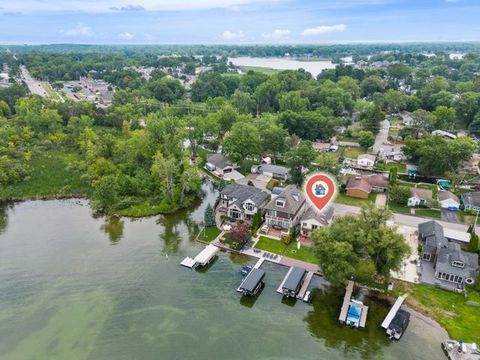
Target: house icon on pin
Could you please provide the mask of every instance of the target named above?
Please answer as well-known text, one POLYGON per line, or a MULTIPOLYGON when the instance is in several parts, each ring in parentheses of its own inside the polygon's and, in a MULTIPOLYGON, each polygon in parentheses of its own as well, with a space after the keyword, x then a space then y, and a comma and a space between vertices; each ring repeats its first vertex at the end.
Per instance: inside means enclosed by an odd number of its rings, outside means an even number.
POLYGON ((315 187, 315 195, 317 196, 321 196, 326 194, 326 190, 325 187, 320 184, 317 184, 315 187))

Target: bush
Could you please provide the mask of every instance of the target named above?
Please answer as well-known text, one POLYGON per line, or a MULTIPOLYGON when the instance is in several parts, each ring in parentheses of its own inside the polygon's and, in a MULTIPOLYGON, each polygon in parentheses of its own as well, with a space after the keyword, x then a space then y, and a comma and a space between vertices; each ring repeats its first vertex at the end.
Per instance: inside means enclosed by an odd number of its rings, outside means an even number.
POLYGON ((391 202, 401 205, 407 205, 409 199, 411 195, 410 188, 408 187, 395 185, 390 187, 389 196, 391 202))
POLYGON ((261 209, 258 209, 256 213, 253 218, 251 228, 253 233, 254 232, 260 227, 262 220, 262 214, 261 209))
POLYGON ((360 260, 358 264, 357 265, 355 275, 356 280, 361 283, 369 283, 372 281, 376 271, 375 265, 372 260, 368 259, 363 259, 365 260, 360 260))
POLYGON ((206 206, 204 217, 205 227, 211 227, 216 226, 215 212, 210 204, 208 204, 207 208, 206 206))
POLYGON ((467 250, 470 252, 477 253, 479 249, 479 237, 476 233, 472 232, 471 235, 467 250))

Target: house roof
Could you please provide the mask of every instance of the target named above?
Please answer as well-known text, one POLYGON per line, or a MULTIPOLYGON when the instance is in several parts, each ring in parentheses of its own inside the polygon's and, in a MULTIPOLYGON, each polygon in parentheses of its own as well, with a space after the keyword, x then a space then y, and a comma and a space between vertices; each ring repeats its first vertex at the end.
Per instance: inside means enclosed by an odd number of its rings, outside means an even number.
POLYGON ((242 203, 249 199, 254 203, 257 207, 261 205, 268 199, 269 195, 265 192, 253 186, 244 185, 238 184, 229 184, 219 193, 223 196, 227 196, 235 200, 235 202, 240 208, 242 203))
POLYGON ((266 172, 270 172, 276 174, 278 174, 282 176, 288 175, 289 171, 290 170, 285 167, 276 165, 268 164, 262 164, 257 166, 257 171, 261 171, 262 173, 266 172))
POLYGON ((461 196, 463 204, 473 206, 480 206, 480 191, 475 191, 477 192, 471 192, 462 194, 461 196))
POLYGON ((412 196, 416 197, 421 200, 432 200, 432 190, 430 189, 412 188, 411 189, 410 187, 412 196))
POLYGON ((265 209, 274 210, 290 214, 296 214, 305 202, 305 197, 303 191, 299 190, 296 186, 292 185, 288 185, 280 194, 269 202, 265 207, 265 209), (285 207, 280 207, 276 205, 276 201, 280 199, 285 199, 285 207))
POLYGON ((223 169, 228 166, 232 165, 227 158, 223 155, 219 153, 215 153, 211 154, 207 154, 207 162, 215 166, 216 168, 223 169))
POLYGON ((289 274, 284 283, 282 288, 287 290, 296 291, 297 288, 299 284, 302 280, 305 274, 306 270, 302 269, 304 268, 293 267, 291 272, 289 274))
POLYGON ((329 223, 333 217, 334 213, 334 209, 333 207, 329 207, 325 210, 321 212, 320 212, 315 208, 312 206, 308 206, 306 210, 301 219, 301 221, 314 220, 318 221, 320 223, 324 226, 328 226, 329 223))
POLYGON ((369 160, 373 162, 375 162, 376 158, 376 156, 371 154, 362 154, 357 157, 357 161, 360 160, 364 159, 369 160))
POLYGON ((447 245, 448 241, 444 235, 443 227, 438 223, 433 220, 418 225, 418 231, 421 237, 425 239, 426 246, 431 249, 442 247, 444 247, 447 245))
POLYGON ((459 204, 460 203, 459 199, 456 195, 449 191, 440 191, 438 194, 439 201, 443 201, 449 199, 453 200, 459 204))
POLYGON ((438 272, 442 272, 460 276, 464 278, 476 278, 479 266, 478 263, 478 254, 469 253, 462 251, 459 244, 450 241, 446 247, 442 247, 437 254, 436 269, 438 272), (462 261, 465 265, 463 268, 451 265, 453 261, 462 261))
POLYGON ((369 182, 364 178, 366 177, 358 176, 353 176, 348 179, 346 186, 346 190, 355 189, 368 193, 372 192, 371 191, 371 186, 369 182))
POLYGON ((367 176, 366 175, 366 179, 371 186, 388 188, 389 182, 387 178, 384 175, 380 174, 375 174, 367 176))

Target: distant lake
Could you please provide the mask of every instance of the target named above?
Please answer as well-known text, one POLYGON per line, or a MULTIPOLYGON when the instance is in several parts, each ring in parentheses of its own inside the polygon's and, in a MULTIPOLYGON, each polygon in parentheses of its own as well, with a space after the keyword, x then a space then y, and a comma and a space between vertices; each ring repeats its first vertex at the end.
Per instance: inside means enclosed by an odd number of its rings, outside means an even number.
POLYGON ((289 58, 271 58, 249 57, 237 57, 235 58, 229 58, 229 62, 231 62, 237 66, 247 66, 269 68, 279 70, 297 70, 302 68, 306 71, 311 73, 314 78, 325 69, 333 69, 337 65, 328 60, 301 61, 289 58))

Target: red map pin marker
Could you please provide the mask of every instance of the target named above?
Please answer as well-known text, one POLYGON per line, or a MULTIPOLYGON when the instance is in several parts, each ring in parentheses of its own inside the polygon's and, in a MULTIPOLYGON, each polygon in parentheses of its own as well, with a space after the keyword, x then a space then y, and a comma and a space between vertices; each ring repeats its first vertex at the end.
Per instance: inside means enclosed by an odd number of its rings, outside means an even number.
POLYGON ((334 179, 330 175, 323 173, 316 173, 308 178, 306 182, 305 189, 306 196, 309 201, 320 211, 326 209, 329 204, 333 199, 336 193, 337 189, 334 179))

